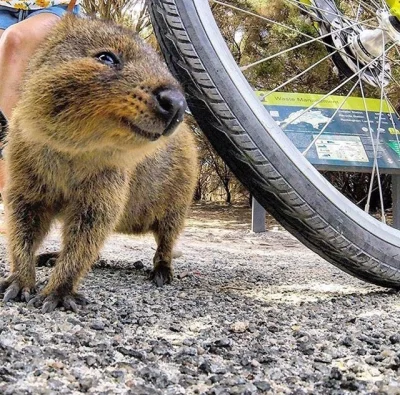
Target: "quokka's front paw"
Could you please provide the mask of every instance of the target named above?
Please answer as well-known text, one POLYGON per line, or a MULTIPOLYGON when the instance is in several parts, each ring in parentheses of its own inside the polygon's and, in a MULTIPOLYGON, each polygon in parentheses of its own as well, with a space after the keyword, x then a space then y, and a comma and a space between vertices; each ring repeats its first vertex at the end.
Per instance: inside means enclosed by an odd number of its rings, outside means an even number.
POLYGON ((150 275, 150 280, 152 280, 158 287, 162 287, 164 284, 168 284, 172 282, 173 278, 173 271, 171 267, 169 265, 159 262, 155 268, 153 270, 150 275))
POLYGON ((28 281, 22 279, 18 276, 13 274, 4 280, 0 280, 0 294, 4 294, 3 301, 6 302, 17 299, 18 297, 22 301, 29 302, 32 296, 31 296, 35 291, 35 286, 33 281, 33 284, 28 281))
POLYGON ((89 303, 87 299, 82 295, 77 293, 62 295, 54 292, 47 295, 39 295, 29 301, 28 306, 41 307, 42 313, 48 313, 54 311, 58 307, 63 307, 67 310, 70 310, 76 313, 78 310, 78 305, 84 306, 89 303))

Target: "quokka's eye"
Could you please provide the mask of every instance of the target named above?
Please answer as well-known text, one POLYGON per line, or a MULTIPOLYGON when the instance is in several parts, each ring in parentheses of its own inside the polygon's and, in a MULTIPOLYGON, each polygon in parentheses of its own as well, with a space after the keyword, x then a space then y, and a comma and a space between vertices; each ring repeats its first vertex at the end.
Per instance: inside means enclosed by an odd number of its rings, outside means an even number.
POLYGON ((122 67, 122 63, 120 59, 115 53, 111 52, 101 52, 94 56, 100 62, 110 67, 116 68, 120 68, 122 67))

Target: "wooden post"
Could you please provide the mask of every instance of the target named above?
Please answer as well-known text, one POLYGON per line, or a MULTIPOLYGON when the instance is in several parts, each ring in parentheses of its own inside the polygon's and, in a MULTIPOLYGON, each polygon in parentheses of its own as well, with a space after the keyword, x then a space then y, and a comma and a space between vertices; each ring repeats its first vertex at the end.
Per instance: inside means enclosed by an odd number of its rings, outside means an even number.
POLYGON ((266 232, 265 220, 266 218, 266 211, 257 201, 253 196, 252 199, 252 226, 251 230, 256 233, 266 232))

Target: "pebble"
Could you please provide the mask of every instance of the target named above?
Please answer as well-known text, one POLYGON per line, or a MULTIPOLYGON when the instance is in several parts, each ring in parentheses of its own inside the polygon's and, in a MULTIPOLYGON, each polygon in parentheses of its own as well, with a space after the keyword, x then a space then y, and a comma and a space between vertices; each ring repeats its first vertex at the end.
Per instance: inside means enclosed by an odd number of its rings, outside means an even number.
POLYGON ((247 321, 239 321, 231 324, 230 329, 232 332, 237 333, 242 333, 246 332, 249 327, 249 322, 247 321))
POLYGON ((144 268, 144 265, 142 261, 141 260, 137 260, 139 261, 135 261, 133 264, 133 266, 136 270, 140 270, 144 268))
POLYGON ((86 364, 89 366, 93 366, 96 362, 96 358, 92 356, 88 356, 86 359, 86 364))
POLYGON ((231 347, 233 343, 232 339, 228 338, 223 338, 215 341, 214 344, 217 347, 231 347))
POLYGON ((270 384, 268 382, 264 381, 256 381, 252 384, 256 385, 254 386, 261 391, 270 391, 272 388, 270 384))
POLYGON ((105 326, 104 322, 98 320, 91 322, 90 328, 95 330, 100 331, 104 330, 105 326))

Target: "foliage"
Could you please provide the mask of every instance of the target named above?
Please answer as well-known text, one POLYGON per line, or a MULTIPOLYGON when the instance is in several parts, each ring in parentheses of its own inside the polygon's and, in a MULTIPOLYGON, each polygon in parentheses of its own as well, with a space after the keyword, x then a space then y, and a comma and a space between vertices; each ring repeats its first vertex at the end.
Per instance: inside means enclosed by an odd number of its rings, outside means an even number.
POLYGON ((148 13, 148 4, 143 0, 83 0, 82 7, 86 14, 90 15, 94 15, 106 20, 111 20, 129 26, 139 33, 149 28, 150 24, 148 13))
MULTIPOLYGON (((339 71, 330 58, 311 68, 311 66, 329 54, 327 46, 319 42, 306 43, 321 34, 318 27, 304 10, 300 4, 294 1, 276 0, 223 0, 226 4, 243 9, 245 13, 216 3, 210 3, 213 13, 221 32, 237 63, 243 67, 263 59, 265 60, 244 71, 245 76, 255 89, 268 90, 279 88, 280 91, 311 93, 327 93, 347 78, 339 71), (282 49, 298 45, 298 50, 280 53, 282 49), (310 68, 309 72, 299 76, 301 71, 310 68), (288 80, 293 80, 290 84, 282 85, 288 80)), ((190 124, 198 142, 201 169, 196 192, 196 199, 223 199, 229 202, 236 199, 248 198, 248 194, 216 153, 200 131, 194 120, 190 120, 190 124)), ((83 0, 83 7, 88 13, 129 25, 144 36, 157 48, 155 37, 151 33, 145 0, 83 0)), ((370 181, 370 174, 331 172, 324 172, 325 177, 343 193, 355 202, 363 205, 370 181)), ((336 0, 336 4, 343 13, 350 14, 359 7, 354 7, 353 1, 336 0)), ((384 189, 384 199, 389 202, 391 198, 391 176, 381 176, 384 189)), ((396 108, 400 109, 400 101, 397 84, 392 84, 389 88, 389 95, 396 108)), ((356 81, 352 80, 334 93, 345 96, 356 81)), ((379 197, 375 186, 371 201, 371 209, 378 209, 379 197)), ((370 97, 380 97, 379 90, 369 86, 364 93, 370 97)), ((400 80, 399 68, 391 68, 394 81, 400 80)), ((369 7, 363 7, 367 10, 364 16, 364 20, 373 16, 367 12, 369 7)), ((357 86, 352 95, 359 96, 361 92, 357 86)), ((389 54, 395 58, 399 54, 389 54)))
POLYGON ((196 137, 198 150, 200 170, 195 193, 195 200, 223 200, 230 205, 234 201, 248 201, 249 194, 236 178, 225 163, 219 156, 201 131, 193 117, 188 116, 187 121, 193 132, 196 137))

